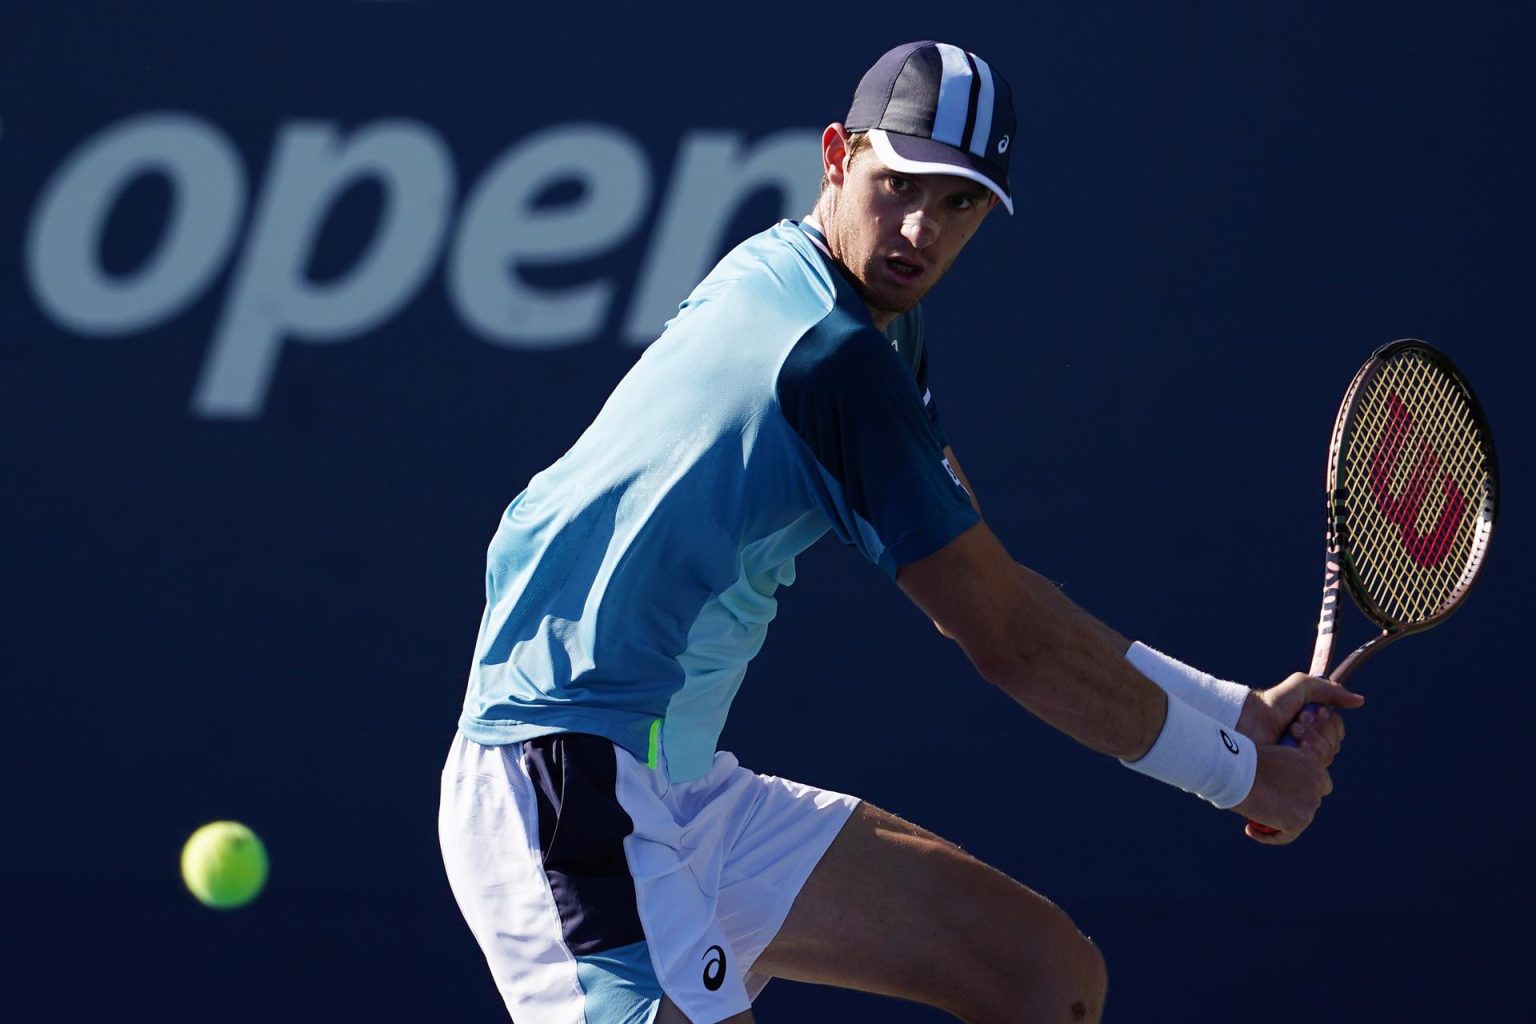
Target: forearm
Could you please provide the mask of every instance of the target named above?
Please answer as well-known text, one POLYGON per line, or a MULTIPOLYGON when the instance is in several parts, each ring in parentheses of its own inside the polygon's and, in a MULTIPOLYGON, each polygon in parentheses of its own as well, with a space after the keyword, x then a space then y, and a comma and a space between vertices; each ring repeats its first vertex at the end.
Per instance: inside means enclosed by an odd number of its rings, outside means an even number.
POLYGON ((1037 716, 1095 750, 1127 760, 1139 758, 1157 738, 1167 710, 1164 692, 1124 660, 1129 641, 1069 600, 1055 585, 1010 558, 985 524, 978 524, 938 555, 900 568, 898 583, 944 632, 956 640, 983 676, 1037 716))
POLYGON ((1037 715, 1091 748, 1116 757, 1135 770, 1198 795, 1219 807, 1231 808, 1247 797, 1256 776, 1256 750, 1238 743, 1218 721, 1156 684, 1126 658, 1127 641, 1120 635, 1072 603, 1052 585, 1020 565, 1014 606, 1027 609, 1036 628, 1010 634, 1017 638, 996 662, 987 662, 984 675, 1037 715))
POLYGON ((899 568, 897 582, 928 616, 958 642, 982 675, 1040 718, 1094 750, 1114 756, 1140 772, 1199 795, 1221 808, 1241 803, 1253 784, 1256 760, 1253 745, 1237 742, 1224 724, 1154 682, 1127 659, 1128 640, 1069 600, 1055 585, 1012 560, 984 523, 975 525, 936 554, 899 568))
POLYGON ((988 641, 959 642, 983 676, 1037 716, 1096 751, 1132 762, 1143 755, 1158 737, 1167 711, 1165 693, 1124 659, 1130 641, 1071 601, 1054 585, 1026 567, 1015 563, 1011 599, 1006 602, 1014 620, 988 641))

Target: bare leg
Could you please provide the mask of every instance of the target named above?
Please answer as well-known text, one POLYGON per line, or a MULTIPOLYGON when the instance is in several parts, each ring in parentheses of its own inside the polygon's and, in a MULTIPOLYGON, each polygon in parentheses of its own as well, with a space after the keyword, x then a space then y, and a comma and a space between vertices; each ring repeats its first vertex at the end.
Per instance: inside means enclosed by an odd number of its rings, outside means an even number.
MULTIPOLYGON (((692 1024, 688 1020, 669 998, 663 996, 659 1010, 655 1019, 655 1024, 692 1024)), ((754 1024, 753 1013, 749 1010, 728 1018, 719 1024, 754 1024)))
POLYGON ((1101 953, 1055 904, 938 837, 866 803, 857 810, 805 884, 780 932, 753 967, 770 976, 846 987, 914 1000, 941 1008, 972 1024, 1090 1024, 1101 1019, 1107 978, 1101 953))

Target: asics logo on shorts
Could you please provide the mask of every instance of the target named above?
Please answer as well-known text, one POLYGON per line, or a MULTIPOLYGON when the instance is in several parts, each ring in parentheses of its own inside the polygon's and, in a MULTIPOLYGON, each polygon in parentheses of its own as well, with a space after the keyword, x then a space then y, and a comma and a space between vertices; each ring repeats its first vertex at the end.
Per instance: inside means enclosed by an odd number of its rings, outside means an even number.
POLYGON ((726 955, 722 947, 718 945, 713 945, 706 950, 704 957, 706 962, 702 978, 705 988, 711 991, 717 991, 722 985, 725 977, 726 955))

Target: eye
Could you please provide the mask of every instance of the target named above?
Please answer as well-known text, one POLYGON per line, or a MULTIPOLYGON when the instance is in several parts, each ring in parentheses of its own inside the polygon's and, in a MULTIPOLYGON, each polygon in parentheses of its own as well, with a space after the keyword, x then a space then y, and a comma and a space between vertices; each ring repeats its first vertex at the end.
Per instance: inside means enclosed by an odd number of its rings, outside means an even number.
POLYGON ((912 182, 908 179, 895 174, 887 176, 887 184, 891 191, 898 193, 904 193, 908 191, 912 188, 912 182))

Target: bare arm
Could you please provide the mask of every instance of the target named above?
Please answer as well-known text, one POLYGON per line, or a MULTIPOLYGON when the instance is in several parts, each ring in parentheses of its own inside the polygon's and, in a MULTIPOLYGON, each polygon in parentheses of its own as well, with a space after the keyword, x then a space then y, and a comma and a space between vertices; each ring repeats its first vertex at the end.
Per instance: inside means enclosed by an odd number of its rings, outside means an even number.
MULTIPOLYGON (((960 464, 951 447, 946 446, 943 451, 946 460, 966 491, 970 499, 972 506, 978 517, 984 519, 984 515, 981 510, 972 485, 960 464)), ((955 639, 935 619, 934 624, 939 633, 950 639, 955 639)))
MULTIPOLYGON (((1160 737, 1168 712, 1167 694, 1126 660, 1127 639, 1067 599, 1053 584, 1013 560, 985 524, 980 522, 934 554, 899 568, 896 582, 945 634, 958 641, 981 675, 1040 718, 1094 750, 1131 762, 1140 760, 1160 737)), ((1231 809, 1282 830, 1278 835, 1261 835, 1249 828, 1250 838, 1269 844, 1292 842, 1310 823, 1322 799, 1333 787, 1326 768, 1343 734, 1337 719, 1305 730, 1311 739, 1306 748, 1259 745, 1257 773, 1248 796, 1231 809)), ((1299 675, 1245 704, 1243 716, 1260 744, 1270 744, 1308 699, 1355 707, 1362 699, 1331 682, 1299 675)))
POLYGON ((897 584, 946 634, 958 642, 981 675, 1042 719, 1096 751, 1134 762, 1152 746, 1162 729, 1167 707, 1164 692, 1124 660, 1129 641, 1067 599, 1054 585, 1012 559, 985 523, 981 522, 929 557, 899 568, 897 584))

